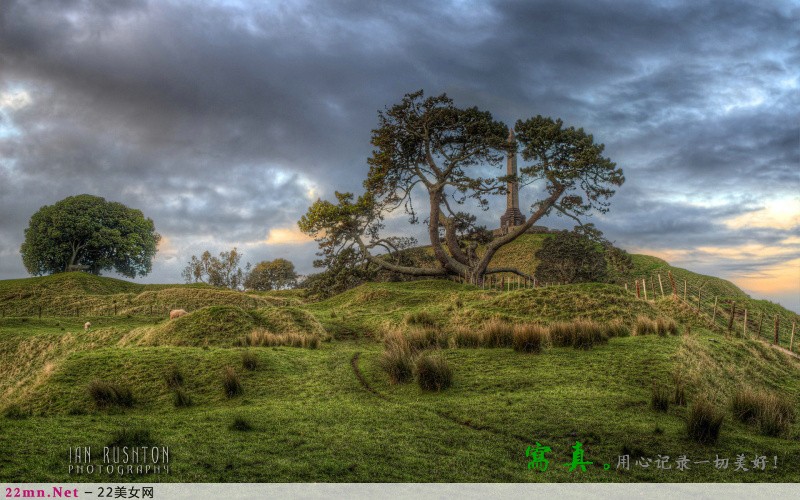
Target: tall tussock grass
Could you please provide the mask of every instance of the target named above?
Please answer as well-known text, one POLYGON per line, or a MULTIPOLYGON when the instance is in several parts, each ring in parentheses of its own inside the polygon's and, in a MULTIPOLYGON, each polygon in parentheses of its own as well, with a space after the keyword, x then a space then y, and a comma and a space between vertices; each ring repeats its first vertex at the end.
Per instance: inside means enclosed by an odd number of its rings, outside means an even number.
POLYGON ((742 422, 757 425, 761 434, 768 436, 777 436, 787 432, 796 418, 793 402, 788 398, 772 392, 745 387, 737 391, 732 397, 731 406, 735 417, 742 422))
POLYGON ((233 368, 229 366, 225 368, 223 379, 223 385, 226 397, 232 398, 240 395, 244 393, 239 376, 233 368))
POLYGON ((431 313, 425 310, 421 310, 412 312, 406 315, 405 320, 406 324, 412 326, 416 325, 417 326, 430 327, 432 328, 437 326, 437 321, 435 316, 431 313))
POLYGON ((424 353, 417 357, 415 364, 415 372, 419 385, 423 391, 440 391, 450 387, 452 383, 453 373, 451 368, 445 358, 441 354, 433 355, 424 353))
POLYGON ((514 325, 498 318, 494 318, 483 324, 483 334, 484 346, 489 347, 510 347, 513 345, 514 331, 514 325))
POLYGON ((687 433, 689 437, 702 444, 709 444, 717 441, 724 418, 724 413, 712 402, 706 398, 700 398, 692 403, 689 409, 687 420, 687 433))
POLYGON ((460 327, 454 330, 453 337, 455 346, 458 347, 475 348, 484 346, 484 335, 480 330, 468 327, 460 327))
POLYGON ((561 347, 567 347, 571 346, 576 348, 587 349, 597 344, 607 342, 608 338, 608 330, 598 323, 590 320, 579 319, 569 322, 557 322, 550 325, 549 330, 551 340, 554 346, 561 347))
POLYGON ((527 324, 523 325, 515 325, 513 333, 513 347, 515 351, 530 353, 540 353, 549 341, 549 333, 548 329, 540 325, 534 324, 527 324))
POLYGON ((315 349, 319 347, 321 340, 319 336, 315 335, 304 335, 296 333, 289 333, 277 334, 261 329, 255 329, 240 340, 240 346, 271 347, 283 346, 315 349))
POLYGON ((124 407, 132 407, 134 403, 134 399, 131 389, 124 385, 111 383, 103 380, 95 379, 88 385, 88 391, 91 397, 95 402, 98 407, 107 407, 113 405, 124 407))
POLYGON ((398 384, 407 382, 413 379, 414 367, 413 355, 410 347, 406 344, 394 344, 386 349, 382 354, 379 362, 382 369, 387 373, 392 384, 398 384))
POLYGON ((674 335, 678 335, 679 331, 678 327, 674 320, 667 318, 660 317, 655 320, 650 319, 645 316, 638 316, 634 325, 633 333, 638 336, 645 335, 657 335, 661 336, 674 335))

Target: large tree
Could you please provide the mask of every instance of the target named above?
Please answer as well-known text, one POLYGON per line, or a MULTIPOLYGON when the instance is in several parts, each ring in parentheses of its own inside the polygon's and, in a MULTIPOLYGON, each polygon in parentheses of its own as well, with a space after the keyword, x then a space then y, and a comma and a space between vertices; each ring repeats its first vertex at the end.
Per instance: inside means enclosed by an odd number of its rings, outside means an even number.
POLYGON ((294 265, 292 262, 282 258, 278 258, 271 261, 263 261, 256 264, 249 273, 244 281, 244 287, 248 289, 264 291, 277 290, 296 287, 297 283, 298 275, 296 274, 294 265))
POLYGON ((405 95, 401 102, 379 113, 379 126, 372 133, 373 155, 368 159, 369 171, 364 182, 365 192, 357 198, 353 194, 336 192, 336 202, 317 200, 298 223, 302 231, 316 238, 325 261, 345 250, 356 251, 360 259, 391 271, 417 276, 466 276, 479 281, 486 274, 501 272, 522 273, 512 268, 490 268, 489 264, 498 249, 516 239, 544 216, 554 212, 580 220, 594 211, 606 212, 615 187, 624 183, 623 171, 602 154, 604 147, 581 129, 565 128, 561 120, 539 116, 515 123, 516 140, 509 139, 509 128, 487 112, 474 108, 457 108, 446 95, 425 98, 422 91, 405 95), (524 224, 512 228, 508 233, 488 241, 473 215, 455 209, 468 202, 487 210, 489 197, 506 193, 507 182, 512 180, 539 190, 540 194, 524 224), (421 221, 415 204, 420 202, 428 209, 423 214, 436 264, 430 267, 404 265, 394 257, 414 242, 406 238, 381 236, 386 215, 402 207, 413 224, 421 221), (515 180, 497 171, 506 155, 519 153, 525 162, 515 180), (483 251, 475 251, 481 242, 483 251))
POLYGON ((97 275, 103 270, 113 270, 120 274, 131 278, 148 274, 152 268, 152 262, 161 236, 155 232, 153 220, 144 217, 142 211, 126 207, 120 203, 107 201, 101 197, 85 194, 66 198, 52 205, 41 207, 31 218, 20 250, 26 270, 33 275, 41 275, 62 272, 74 269, 82 269, 97 275))

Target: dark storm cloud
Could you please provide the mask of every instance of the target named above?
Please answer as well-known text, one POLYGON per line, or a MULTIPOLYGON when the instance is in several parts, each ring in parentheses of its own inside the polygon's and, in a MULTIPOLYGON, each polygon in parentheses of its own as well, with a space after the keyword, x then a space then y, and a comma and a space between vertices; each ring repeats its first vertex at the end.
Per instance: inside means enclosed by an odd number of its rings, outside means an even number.
MULTIPOLYGON (((0 106, 0 243, 2 276, 22 274, 17 251, 27 219, 39 207, 80 192, 91 192, 143 209, 182 251, 211 240, 219 250, 250 241, 251 253, 270 258, 270 248, 251 246, 275 228, 292 228, 314 196, 360 189, 377 111, 398 101, 403 94, 423 87, 429 95, 447 92, 459 105, 483 107, 508 123, 537 114, 563 117, 568 125, 583 126, 607 146, 606 153, 625 170, 627 181, 598 225, 623 246, 643 241, 660 248, 749 240, 781 241, 782 236, 731 230, 723 221, 759 207, 764 197, 796 196, 798 156, 798 67, 800 63, 800 9, 797 3, 713 2, 315 2, 310 3, 119 1, 60 1, 4 1, 0 7, 0 96, 24 93, 31 100, 25 106, 0 106)), ((172 279, 164 267, 162 280, 172 279)), ((309 263, 296 263, 307 272, 309 263)))

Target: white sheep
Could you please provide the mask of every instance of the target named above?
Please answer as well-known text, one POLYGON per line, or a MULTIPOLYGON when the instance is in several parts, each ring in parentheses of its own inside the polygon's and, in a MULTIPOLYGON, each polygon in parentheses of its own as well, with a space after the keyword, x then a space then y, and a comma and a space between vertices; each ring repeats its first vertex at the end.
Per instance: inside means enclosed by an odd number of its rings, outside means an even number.
POLYGON ((186 310, 180 309, 170 311, 170 320, 178 318, 187 314, 188 314, 186 310))
POLYGON ((86 322, 84 325, 84 330, 87 331, 89 330, 91 326, 91 322, 86 322))

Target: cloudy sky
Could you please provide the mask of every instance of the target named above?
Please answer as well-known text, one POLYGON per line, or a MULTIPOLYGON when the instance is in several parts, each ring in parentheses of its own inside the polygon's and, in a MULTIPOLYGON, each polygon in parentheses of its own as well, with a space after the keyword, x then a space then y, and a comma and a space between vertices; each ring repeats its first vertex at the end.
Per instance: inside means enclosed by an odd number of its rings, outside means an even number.
MULTIPOLYGON (((507 123, 542 113, 589 130, 628 179, 613 199, 611 212, 593 220, 614 242, 630 251, 661 256, 674 265, 730 279, 756 297, 773 300, 800 312, 800 2, 658 1, 383 2, 377 1, 306 2, 127 0, 1 0, 0 11, 0 279, 26 276, 18 250, 30 217, 39 208, 74 194, 90 193, 137 208, 153 219, 163 239, 149 282, 177 282, 190 255, 238 247, 250 262, 281 257, 292 259, 300 272, 311 272, 316 245, 298 233, 296 222, 314 199, 332 197, 334 191, 358 191, 367 170, 370 130, 377 125, 377 112, 418 88, 430 95, 446 92, 459 106, 479 106, 507 123)), ((497 209, 481 215, 488 226, 496 226, 505 199, 499 197, 497 209)), ((532 204, 538 193, 521 191, 522 203, 532 204)), ((555 218, 544 224, 566 228, 567 221, 555 218)))

